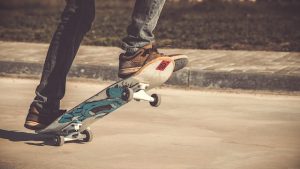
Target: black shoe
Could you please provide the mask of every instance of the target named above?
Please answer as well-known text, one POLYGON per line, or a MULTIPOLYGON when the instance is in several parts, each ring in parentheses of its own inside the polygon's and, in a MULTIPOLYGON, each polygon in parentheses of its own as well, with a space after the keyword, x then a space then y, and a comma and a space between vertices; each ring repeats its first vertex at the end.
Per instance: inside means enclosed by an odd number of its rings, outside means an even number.
POLYGON ((55 112, 51 113, 43 113, 35 104, 31 104, 29 109, 28 114, 25 121, 24 127, 31 130, 40 130, 45 128, 60 116, 66 112, 66 110, 59 110, 55 112))

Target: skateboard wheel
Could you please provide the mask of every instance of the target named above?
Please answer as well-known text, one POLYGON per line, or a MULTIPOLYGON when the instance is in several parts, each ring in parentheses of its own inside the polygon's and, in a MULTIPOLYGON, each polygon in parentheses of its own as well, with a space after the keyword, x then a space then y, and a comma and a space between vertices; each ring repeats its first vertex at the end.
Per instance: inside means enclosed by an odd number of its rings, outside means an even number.
POLYGON ((62 146, 64 143, 64 136, 61 136, 57 135, 56 137, 55 135, 54 142, 55 146, 62 146))
POLYGON ((161 103, 161 99, 160 95, 156 94, 152 94, 151 97, 155 100, 153 102, 149 102, 151 106, 156 107, 158 107, 161 103))
POLYGON ((123 92, 121 97, 122 99, 123 100, 128 102, 132 100, 133 98, 133 93, 134 93, 132 89, 127 87, 125 87, 124 89, 123 87, 123 92))
POLYGON ((89 129, 85 129, 87 130, 84 130, 81 134, 85 135, 85 138, 82 140, 85 142, 91 142, 93 138, 93 134, 91 130, 89 129))

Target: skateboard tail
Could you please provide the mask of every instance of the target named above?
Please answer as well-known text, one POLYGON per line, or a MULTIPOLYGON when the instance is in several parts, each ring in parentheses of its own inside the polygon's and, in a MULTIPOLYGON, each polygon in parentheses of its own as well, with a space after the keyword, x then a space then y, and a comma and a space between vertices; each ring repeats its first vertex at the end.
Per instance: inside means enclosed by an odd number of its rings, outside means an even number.
POLYGON ((146 89, 149 90, 158 86, 165 83, 171 76, 173 72, 175 65, 175 64, 174 60, 170 57, 160 57, 148 63, 137 72, 132 78, 133 78, 140 82, 140 83, 149 84, 149 87, 146 89))

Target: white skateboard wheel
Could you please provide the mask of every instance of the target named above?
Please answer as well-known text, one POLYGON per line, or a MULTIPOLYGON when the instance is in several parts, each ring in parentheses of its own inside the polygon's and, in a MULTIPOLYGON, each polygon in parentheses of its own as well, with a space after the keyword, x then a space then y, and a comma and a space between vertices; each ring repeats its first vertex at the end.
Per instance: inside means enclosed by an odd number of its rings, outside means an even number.
POLYGON ((55 146, 62 146, 64 143, 64 136, 56 135, 54 139, 54 142, 55 146))
POLYGON ((151 97, 155 100, 153 102, 149 102, 151 106, 156 107, 158 107, 161 103, 161 96, 157 94, 152 94, 151 97))
POLYGON ((81 134, 85 135, 85 139, 84 137, 83 140, 85 142, 91 142, 93 139, 93 134, 91 130, 89 129, 87 129, 83 131, 82 132, 81 134))
POLYGON ((133 98, 133 93, 134 93, 132 89, 127 87, 124 87, 124 90, 121 97, 122 99, 123 100, 128 102, 132 100, 133 98))

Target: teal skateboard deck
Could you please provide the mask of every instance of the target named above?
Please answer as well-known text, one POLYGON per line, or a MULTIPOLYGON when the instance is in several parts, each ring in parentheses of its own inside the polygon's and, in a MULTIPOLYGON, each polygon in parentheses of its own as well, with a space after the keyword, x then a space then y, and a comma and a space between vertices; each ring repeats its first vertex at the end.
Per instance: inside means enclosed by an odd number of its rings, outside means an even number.
POLYGON ((173 59, 169 57, 161 57, 148 63, 132 76, 126 79, 117 82, 109 86, 85 101, 65 113, 44 129, 35 131, 37 132, 35 133, 52 135, 55 141, 55 145, 59 146, 64 144, 64 142, 78 140, 89 142, 93 139, 93 135, 89 127, 92 123, 114 111, 133 100, 144 101, 148 101, 151 106, 159 106, 161 99, 158 94, 153 94, 150 96, 145 92, 159 86, 166 82, 172 74, 175 64, 173 59))

